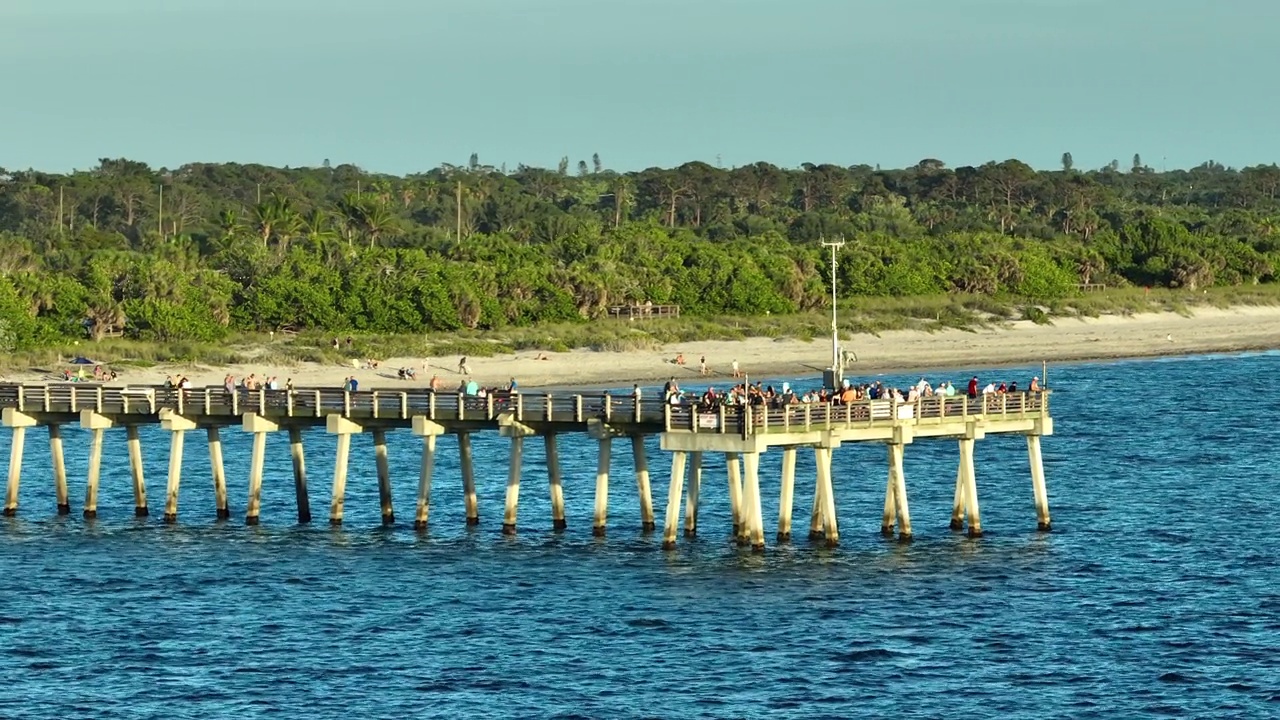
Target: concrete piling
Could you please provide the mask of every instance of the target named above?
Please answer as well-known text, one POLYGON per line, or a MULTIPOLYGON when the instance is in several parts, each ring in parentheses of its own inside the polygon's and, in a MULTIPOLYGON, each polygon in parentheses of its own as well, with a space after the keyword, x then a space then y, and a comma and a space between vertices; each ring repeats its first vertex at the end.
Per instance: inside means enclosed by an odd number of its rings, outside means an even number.
POLYGON ((903 466, 903 460, 905 445, 901 443, 889 443, 888 447, 889 463, 889 480, 898 523, 899 540, 911 540, 912 533, 907 494, 903 466))
POLYGON ((595 501, 592 534, 597 537, 604 537, 606 533, 608 504, 608 490, 612 440, 611 436, 606 435, 598 439, 598 457, 595 492, 595 501))
POLYGON ((839 539, 832 476, 832 461, 833 449, 820 447, 816 449, 818 465, 818 481, 821 486, 823 533, 827 547, 833 548, 838 545, 839 539))
MULTIPOLYGON (((242 419, 243 431, 252 433, 253 437, 246 507, 246 525, 257 525, 259 521, 267 435, 280 429, 278 424, 254 413, 246 413, 242 419)), ((342 470, 345 475, 345 462, 342 470)))
POLYGON ((163 520, 166 522, 175 522, 177 517, 183 456, 185 431, 179 429, 171 432, 171 442, 166 489, 166 500, 163 520))
POLYGON ((567 528, 564 499, 556 433, 550 431, 544 435, 544 442, 553 528, 554 530, 561 531, 567 528))
POLYGON ((1028 455, 1032 480, 1034 501, 1037 517, 1037 526, 1039 531, 1050 531, 1052 526, 1049 511, 1041 450, 1040 435, 1027 435, 1028 455))
POLYGON ((10 454, 6 492, 6 499, 3 511, 4 516, 13 516, 17 513, 26 427, 16 426, 12 430, 10 454))
POLYGON ((749 541, 753 551, 763 552, 765 548, 761 495, 758 468, 760 454, 755 452, 743 453, 744 487, 744 494, 748 499, 744 514, 750 517, 747 523, 749 530, 749 541))
POLYGON ((344 511, 345 495, 351 439, 352 435, 362 432, 363 428, 359 425, 338 415, 329 415, 326 419, 326 432, 337 436, 337 446, 335 458, 335 467, 330 510, 330 525, 342 525, 344 511))
POLYGON ((885 495, 880 532, 882 536, 891 537, 895 533, 896 513, 896 506, 894 492, 894 479, 892 473, 892 466, 890 468, 885 488, 885 495))
POLYGON ((691 452, 689 462, 690 468, 685 509, 685 516, 684 533, 685 537, 696 537, 698 505, 700 500, 700 489, 702 474, 702 452, 691 452))
MULTIPOLYGON (((27 428, 35 426, 37 422, 35 418, 20 412, 13 408, 5 408, 2 412, 3 425, 12 429, 6 495, 3 511, 3 516, 13 516, 17 514, 25 438, 27 428)), ((61 447, 60 441, 58 447, 60 453, 61 447)))
POLYGON ((383 526, 390 526, 395 524, 395 520, 389 464, 385 430, 379 428, 372 431, 375 451, 375 463, 378 479, 379 496, 382 522, 383 526))
POLYGON ((289 433, 291 460, 295 483, 295 490, 298 524, 308 524, 311 520, 311 516, 304 447, 301 428, 297 427, 289 427, 289 433))
POLYGON ((686 459, 686 453, 682 451, 674 451, 672 455, 672 466, 664 528, 663 549, 674 549, 676 545, 676 537, 679 521, 682 491, 685 483, 686 459))
POLYGON ((790 542, 793 510, 796 455, 796 448, 792 446, 783 447, 779 504, 777 542, 790 542))
POLYGON ((964 471, 962 463, 958 463, 953 504, 953 509, 949 526, 952 531, 964 530, 965 496, 965 492, 966 484, 964 471))
POLYGON ((219 428, 211 426, 207 430, 207 436, 211 468, 211 472, 214 488, 216 520, 226 520, 230 518, 226 480, 223 460, 222 447, 219 428))
POLYGON ((636 434, 631 436, 631 440, 642 524, 642 532, 650 532, 656 529, 651 493, 651 484, 643 435, 636 434))
POLYGON ((97 517, 97 505, 105 430, 112 427, 115 423, 109 418, 89 410, 85 410, 80 413, 80 423, 82 428, 91 432, 89 461, 88 465, 85 501, 83 516, 87 519, 93 519, 97 517))
POLYGON ((54 480, 57 515, 70 515, 69 493, 61 432, 61 425, 51 423, 48 427, 48 434, 54 480))
POLYGON ((416 530, 425 530, 428 525, 436 447, 436 438, 444 432, 444 427, 423 417, 415 417, 411 425, 413 434, 422 438, 423 442, 414 526, 416 530))
POLYGON ((478 503, 475 487, 472 453, 471 433, 463 431, 458 433, 459 456, 467 525, 474 526, 479 524, 478 503))
POLYGON ((741 537, 743 533, 742 529, 743 491, 741 475, 739 465, 739 458, 737 453, 725 453, 726 461, 728 470, 729 498, 731 508, 732 526, 732 534, 736 537, 741 537))
POLYGON ((965 438, 960 440, 961 467, 965 483, 965 502, 967 511, 968 533, 970 537, 981 537, 983 533, 981 526, 979 505, 974 464, 974 454, 975 438, 965 438))
POLYGON ((149 513, 148 509, 139 432, 137 425, 126 425, 127 446, 135 504, 135 517, 147 517, 149 513))
MULTIPOLYGON (((809 540, 814 541, 822 539, 824 535, 823 526, 824 528, 822 511, 823 505, 822 496, 823 490, 821 481, 819 477, 815 477, 815 488, 811 514, 811 520, 809 534, 809 540)), ((819 453, 815 450, 815 459, 819 453)))
POLYGON ((503 534, 514 535, 516 530, 522 463, 523 435, 515 434, 510 439, 509 470, 506 491, 502 530, 503 534))

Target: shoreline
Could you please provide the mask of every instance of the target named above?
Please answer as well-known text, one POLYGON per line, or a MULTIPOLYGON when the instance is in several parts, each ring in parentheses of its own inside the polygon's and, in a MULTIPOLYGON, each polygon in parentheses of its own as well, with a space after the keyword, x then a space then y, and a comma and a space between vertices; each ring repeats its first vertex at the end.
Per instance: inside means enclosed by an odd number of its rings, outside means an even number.
MULTIPOLYGON (((1203 308, 1188 316, 1170 313, 1059 319, 1045 326, 1019 320, 997 328, 969 331, 950 329, 934 332, 903 330, 844 338, 843 347, 858 356, 844 371, 852 378, 889 374, 950 373, 958 377, 979 370, 993 370, 1035 364, 1116 360, 1280 349, 1280 306, 1254 306, 1225 309, 1203 308)), ((520 352, 468 360, 473 378, 485 386, 501 386, 514 376, 522 388, 598 388, 661 384, 674 375, 679 382, 692 386, 732 383, 729 368, 736 358, 743 372, 758 379, 820 376, 832 357, 829 337, 810 340, 757 338, 681 343, 655 350, 617 351, 520 352), (705 354, 711 375, 699 375, 698 359, 705 354), (682 351, 687 365, 675 366, 671 360, 682 351)), ((300 363, 293 365, 160 365, 150 368, 125 368, 117 383, 160 384, 170 375, 186 375, 195 386, 220 385, 226 373, 239 378, 254 374, 260 379, 277 375, 281 385, 290 377, 297 387, 339 387, 347 376, 355 376, 363 388, 426 387, 434 373, 446 389, 455 387, 464 376, 457 371, 458 356, 426 358, 387 358, 376 371, 334 364, 300 363), (420 373, 416 381, 398 381, 396 372, 399 367, 412 367, 420 373)), ((57 380, 48 373, 31 370, 7 374, 7 382, 45 382, 57 380)))

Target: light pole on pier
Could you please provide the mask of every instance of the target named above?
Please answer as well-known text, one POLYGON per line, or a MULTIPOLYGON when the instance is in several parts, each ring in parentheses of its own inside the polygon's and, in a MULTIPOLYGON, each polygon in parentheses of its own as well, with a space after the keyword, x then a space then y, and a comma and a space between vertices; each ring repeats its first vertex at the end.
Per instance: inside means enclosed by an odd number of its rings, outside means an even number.
POLYGON ((837 387, 842 379, 842 365, 840 361, 837 315, 837 279, 836 275, 837 265, 836 252, 845 245, 845 241, 841 239, 834 241, 821 241, 822 246, 830 248, 831 252, 831 284, 832 306, 832 318, 831 322, 833 359, 831 367, 833 380, 832 385, 837 387))

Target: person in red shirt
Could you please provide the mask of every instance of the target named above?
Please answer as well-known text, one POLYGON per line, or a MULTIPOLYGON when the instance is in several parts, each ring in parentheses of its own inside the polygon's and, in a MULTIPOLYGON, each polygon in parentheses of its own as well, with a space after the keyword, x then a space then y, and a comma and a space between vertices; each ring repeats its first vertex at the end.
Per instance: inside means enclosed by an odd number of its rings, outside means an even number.
POLYGON ((978 398, 978 379, 975 375, 969 382, 968 385, 967 393, 970 398, 978 398))

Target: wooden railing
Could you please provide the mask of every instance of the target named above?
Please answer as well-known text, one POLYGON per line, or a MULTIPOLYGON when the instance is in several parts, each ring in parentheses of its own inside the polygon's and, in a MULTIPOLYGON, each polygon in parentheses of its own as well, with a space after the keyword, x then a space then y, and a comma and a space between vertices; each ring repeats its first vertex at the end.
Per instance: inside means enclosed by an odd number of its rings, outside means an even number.
POLYGON ((1021 392, 1017 393, 987 395, 975 398, 965 396, 920 398, 912 402, 899 402, 891 400, 868 400, 845 404, 803 403, 774 408, 765 406, 722 406, 711 408, 686 405, 668 406, 665 427, 668 431, 681 431, 747 435, 752 434, 798 432, 816 429, 875 427, 904 422, 923 424, 970 419, 1007 419, 1048 416, 1049 392, 1021 392))
POLYGON ((297 388, 293 390, 239 389, 232 393, 221 387, 179 389, 148 386, 125 387, 72 383, 42 385, 0 384, 0 407, 12 407, 24 412, 77 413, 85 410, 114 415, 156 415, 164 408, 188 417, 237 417, 250 412, 269 417, 319 418, 332 413, 354 418, 405 419, 418 416, 444 421, 494 421, 506 414, 518 422, 584 423, 593 418, 619 424, 663 424, 665 405, 659 398, 636 400, 632 395, 612 396, 606 393, 565 395, 502 393, 479 397, 427 389, 348 391, 331 388, 297 388))
POLYGON ((43 385, 0 384, 0 407, 13 407, 20 411, 75 414, 85 410, 111 415, 155 416, 165 408, 185 417, 233 419, 250 412, 266 417, 319 418, 335 413, 349 418, 404 420, 417 416, 440 421, 494 422, 504 415, 518 422, 584 424, 593 418, 615 424, 654 425, 668 431, 747 434, 799 432, 813 429, 872 427, 907 421, 918 424, 973 418, 1000 419, 1048 416, 1048 392, 920 398, 912 402, 872 400, 843 404, 806 403, 780 407, 671 405, 656 398, 637 400, 630 395, 497 393, 482 397, 427 389, 348 391, 331 388, 297 388, 293 390, 237 390, 231 394, 221 387, 180 389, 148 386, 123 387, 77 383, 60 383, 43 385))

